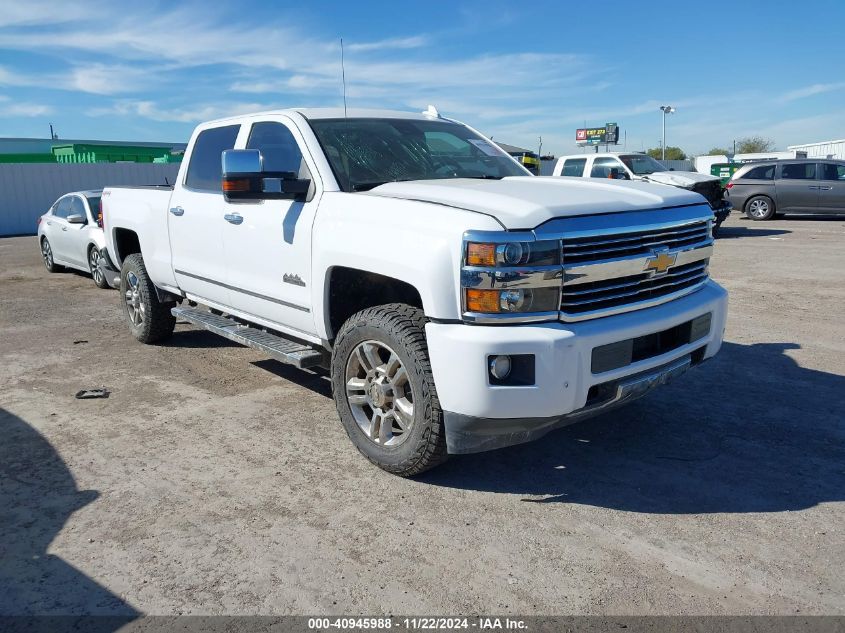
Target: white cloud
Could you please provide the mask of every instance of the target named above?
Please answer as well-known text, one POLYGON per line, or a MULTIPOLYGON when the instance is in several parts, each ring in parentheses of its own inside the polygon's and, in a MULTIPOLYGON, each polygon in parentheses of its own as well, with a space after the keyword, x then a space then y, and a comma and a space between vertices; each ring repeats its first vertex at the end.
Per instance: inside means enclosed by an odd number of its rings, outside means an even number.
POLYGON ((16 101, 4 95, 0 95, 0 118, 35 117, 44 116, 54 112, 53 108, 47 105, 16 101))
POLYGON ((155 121, 168 122, 195 123, 271 109, 269 105, 256 103, 198 104, 190 108, 173 108, 163 107, 154 101, 148 100, 123 100, 115 102, 111 106, 91 109, 88 113, 92 116, 123 116, 141 117, 155 121))
POLYGON ((781 96, 779 100, 782 102, 788 102, 813 96, 839 90, 845 89, 845 82, 838 82, 834 83, 823 83, 815 84, 790 91, 781 96))

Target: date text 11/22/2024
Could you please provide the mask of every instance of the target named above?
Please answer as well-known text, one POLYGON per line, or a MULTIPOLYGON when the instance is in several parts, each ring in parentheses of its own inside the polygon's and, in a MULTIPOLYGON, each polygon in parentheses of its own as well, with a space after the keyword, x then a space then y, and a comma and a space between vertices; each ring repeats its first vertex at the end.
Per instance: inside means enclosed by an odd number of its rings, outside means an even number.
POLYGON ((347 618, 308 618, 308 630, 370 630, 377 631, 394 629, 417 630, 451 630, 468 629, 491 630, 524 630, 528 627, 523 620, 518 619, 491 617, 468 618, 464 617, 424 617, 404 618, 378 617, 355 617, 347 618))

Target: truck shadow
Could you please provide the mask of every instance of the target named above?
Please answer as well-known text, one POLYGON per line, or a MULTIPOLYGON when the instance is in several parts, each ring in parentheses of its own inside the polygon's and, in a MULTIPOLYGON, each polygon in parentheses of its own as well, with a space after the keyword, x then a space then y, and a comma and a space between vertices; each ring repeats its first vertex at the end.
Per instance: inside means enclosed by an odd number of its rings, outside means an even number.
MULTIPOLYGON (((47 440, 23 420, 0 408, 0 536, 0 616, 28 616, 109 615, 115 618, 100 618, 85 623, 85 630, 104 631, 115 630, 139 614, 131 606, 58 556, 47 552, 49 546, 71 515, 96 499, 99 494, 93 490, 79 490, 68 468, 47 440)), ((28 629, 30 624, 38 628, 46 623, 27 619, 16 623, 28 629)), ((62 629, 68 623, 61 619, 48 626, 62 629)), ((83 539, 85 535, 75 534, 71 539, 83 539)), ((90 545, 97 549, 103 545, 90 545)))
POLYGON ((576 503, 632 512, 675 514, 773 512, 805 509, 820 503, 845 500, 845 377, 801 367, 786 354, 798 345, 725 343, 718 357, 626 408, 554 432, 535 442, 492 452, 458 457, 420 477, 419 481, 438 486, 524 495, 523 501, 576 503))
POLYGON ((724 225, 719 229, 718 240, 748 237, 767 237, 788 234, 792 233, 792 231, 782 229, 760 228, 745 226, 738 226, 734 225, 728 226, 724 225))

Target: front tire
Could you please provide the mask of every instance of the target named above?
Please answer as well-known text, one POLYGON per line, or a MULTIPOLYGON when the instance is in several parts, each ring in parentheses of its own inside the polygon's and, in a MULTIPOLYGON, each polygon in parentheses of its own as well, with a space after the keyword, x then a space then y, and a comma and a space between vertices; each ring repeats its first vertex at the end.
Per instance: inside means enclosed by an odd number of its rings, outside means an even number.
POLYGON ((99 266, 101 256, 99 251, 95 245, 90 245, 88 252, 88 256, 89 270, 96 286, 101 289, 105 289, 109 288, 109 285, 104 274, 99 266))
POLYGON ((175 302, 159 302, 155 288, 147 273, 142 256, 138 254, 132 254, 125 258, 121 271, 120 283, 121 305, 133 336, 142 343, 150 344, 161 341, 171 336, 175 327, 176 320, 170 309, 175 306, 175 302))
POLYGON ((445 461, 447 454, 443 416, 435 388, 424 331, 425 317, 420 309, 404 304, 388 304, 363 310, 350 317, 340 329, 333 348, 331 368, 333 395, 341 421, 350 439, 359 451, 377 466, 391 473, 405 477, 417 475, 445 461))
POLYGON ((770 220, 776 215, 776 209, 773 201, 766 196, 754 196, 746 202, 745 209, 746 215, 751 219, 757 221, 765 221, 770 220))
POLYGON ((63 270, 63 267, 55 263, 51 246, 47 238, 43 237, 41 240, 41 249, 43 261, 48 272, 53 273, 59 272, 63 270))

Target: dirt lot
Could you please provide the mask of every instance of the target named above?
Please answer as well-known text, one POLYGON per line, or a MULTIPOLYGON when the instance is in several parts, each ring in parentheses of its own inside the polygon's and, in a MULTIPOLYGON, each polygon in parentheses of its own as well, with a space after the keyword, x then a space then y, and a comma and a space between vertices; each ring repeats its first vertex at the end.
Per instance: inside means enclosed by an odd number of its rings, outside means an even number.
POLYGON ((148 348, 132 340, 122 322, 116 292, 97 290, 89 278, 72 272, 49 275, 41 264, 35 238, 0 239, 0 613, 149 613, 153 614, 420 613, 610 614, 809 613, 845 614, 845 243, 844 219, 795 219, 759 224, 733 217, 726 225, 711 271, 732 293, 727 339, 720 357, 625 409, 557 432, 536 443, 458 459, 416 480, 402 480, 373 468, 349 443, 337 419, 324 377, 294 370, 182 323, 168 345, 148 348), (113 392, 108 400, 75 400, 76 390, 104 385, 113 392))

